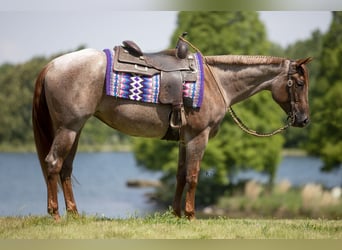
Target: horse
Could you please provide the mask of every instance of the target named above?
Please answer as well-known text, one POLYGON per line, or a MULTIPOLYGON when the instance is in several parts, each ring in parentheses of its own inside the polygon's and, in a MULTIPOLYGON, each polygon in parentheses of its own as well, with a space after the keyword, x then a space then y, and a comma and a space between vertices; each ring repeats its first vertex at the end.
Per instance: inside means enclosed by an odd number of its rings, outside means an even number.
MULTIPOLYGON (((41 71, 36 80, 33 99, 32 114, 32 119, 35 143, 40 164, 47 187, 47 212, 57 221, 61 220, 58 208, 58 185, 63 191, 67 214, 78 214, 72 186, 72 177, 73 163, 82 129, 88 119, 92 116, 97 118, 109 126, 128 135, 149 138, 163 138, 170 126, 171 105, 145 103, 113 97, 106 95, 104 86, 107 62, 105 52, 94 49, 85 49, 65 54, 50 61, 41 71)), ((181 202, 183 192, 186 186, 184 216, 191 220, 195 218, 195 194, 201 162, 208 140, 215 136, 224 117, 230 106, 242 101, 261 91, 266 90, 270 91, 274 100, 291 118, 290 125, 297 127, 305 127, 310 121, 308 99, 309 79, 306 65, 312 58, 307 58, 295 60, 269 56, 215 55, 211 56, 203 56, 204 82, 204 91, 202 105, 199 109, 185 108, 186 124, 180 128, 178 164, 176 178, 176 186, 174 198, 172 205, 174 214, 179 217, 183 216, 181 202)))

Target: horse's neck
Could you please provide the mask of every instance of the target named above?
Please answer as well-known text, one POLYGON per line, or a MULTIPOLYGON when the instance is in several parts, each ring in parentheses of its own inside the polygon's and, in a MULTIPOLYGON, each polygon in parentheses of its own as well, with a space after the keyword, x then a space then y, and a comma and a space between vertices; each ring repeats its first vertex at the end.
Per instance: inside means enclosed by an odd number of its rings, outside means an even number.
POLYGON ((279 77, 285 76, 286 70, 286 60, 281 58, 253 56, 218 56, 216 57, 211 57, 211 64, 219 81, 225 93, 227 105, 231 105, 244 100, 257 93, 263 90, 269 90, 279 77))

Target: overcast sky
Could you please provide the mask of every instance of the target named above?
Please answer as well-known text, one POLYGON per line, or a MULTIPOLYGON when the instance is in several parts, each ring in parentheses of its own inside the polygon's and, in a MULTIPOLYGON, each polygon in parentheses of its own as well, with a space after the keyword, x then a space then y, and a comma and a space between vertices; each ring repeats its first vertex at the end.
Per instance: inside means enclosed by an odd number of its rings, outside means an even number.
MULTIPOLYGON (((16 63, 23 62, 35 56, 40 55, 46 56, 60 52, 74 49, 81 45, 98 49, 111 48, 127 39, 134 40, 146 51, 162 50, 168 47, 171 36, 177 24, 177 12, 165 11, 90 11, 81 11, 0 11, 0 64, 5 62, 16 63)), ((332 18, 331 13, 326 11, 310 12, 283 12, 271 11, 269 12, 260 12, 260 18, 264 23, 270 40, 284 46, 294 42, 299 39, 305 39, 310 37, 312 31, 318 29, 325 33, 328 29, 332 18)))

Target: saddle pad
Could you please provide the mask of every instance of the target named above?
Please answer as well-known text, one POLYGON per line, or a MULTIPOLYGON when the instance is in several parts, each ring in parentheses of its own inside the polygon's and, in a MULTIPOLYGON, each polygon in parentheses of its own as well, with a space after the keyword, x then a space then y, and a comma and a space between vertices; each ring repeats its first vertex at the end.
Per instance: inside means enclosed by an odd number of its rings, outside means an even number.
MULTIPOLYGON (((113 68, 114 57, 115 55, 113 50, 105 49, 104 51, 107 58, 107 63, 105 80, 106 86, 106 94, 110 96, 148 103, 160 103, 159 100, 160 74, 156 74, 152 76, 149 76, 131 73, 114 71, 113 68)), ((183 83, 183 94, 184 104, 189 107, 198 108, 201 106, 203 98, 204 82, 203 64, 201 55, 195 52, 194 56, 197 67, 197 82, 188 81, 183 83)))

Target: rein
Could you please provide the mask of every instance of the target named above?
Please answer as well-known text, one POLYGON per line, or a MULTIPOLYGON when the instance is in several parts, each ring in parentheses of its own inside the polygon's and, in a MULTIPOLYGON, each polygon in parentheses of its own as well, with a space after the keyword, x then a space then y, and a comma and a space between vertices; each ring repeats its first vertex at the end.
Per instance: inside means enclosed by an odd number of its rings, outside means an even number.
MULTIPOLYGON (((235 113, 231 106, 228 106, 227 98, 225 95, 221 85, 215 76, 215 75, 210 66, 205 59, 205 63, 209 70, 212 76, 215 81, 222 98, 224 102, 226 108, 236 124, 237 124, 240 129, 248 134, 259 137, 269 137, 277 134, 282 132, 292 125, 293 124, 295 120, 295 116, 294 112, 295 108, 295 104, 297 101, 295 96, 292 90, 293 82, 290 73, 288 73, 289 78, 287 84, 289 92, 291 106, 291 110, 288 115, 288 123, 286 124, 282 127, 275 130, 271 132, 265 133, 258 132, 247 127, 240 119, 235 113)), ((190 46, 202 56, 202 58, 205 58, 197 47, 196 47, 191 43, 185 39, 181 36, 178 38, 185 42, 190 46)))

